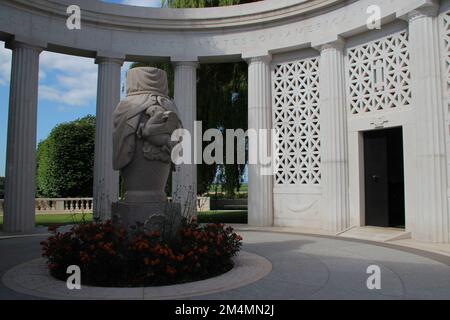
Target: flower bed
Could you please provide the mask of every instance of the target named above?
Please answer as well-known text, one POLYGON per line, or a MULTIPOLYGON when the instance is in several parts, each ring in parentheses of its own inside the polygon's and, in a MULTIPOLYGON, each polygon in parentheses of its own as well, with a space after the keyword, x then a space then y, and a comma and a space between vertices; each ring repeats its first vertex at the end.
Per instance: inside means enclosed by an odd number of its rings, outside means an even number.
POLYGON ((139 226, 128 232, 123 228, 114 226, 111 222, 101 223, 85 223, 75 226, 68 232, 60 233, 56 226, 48 229, 53 233, 47 240, 42 242, 43 254, 48 260, 48 265, 51 275, 65 281, 67 277, 66 271, 68 266, 75 265, 80 266, 82 283, 86 285, 126 287, 166 285, 199 280, 215 276, 230 270, 233 266, 231 258, 239 252, 242 244, 242 238, 234 232, 231 227, 226 227, 222 224, 212 224, 200 225, 195 221, 183 224, 179 236, 169 241, 163 240, 159 232, 147 232, 139 226))

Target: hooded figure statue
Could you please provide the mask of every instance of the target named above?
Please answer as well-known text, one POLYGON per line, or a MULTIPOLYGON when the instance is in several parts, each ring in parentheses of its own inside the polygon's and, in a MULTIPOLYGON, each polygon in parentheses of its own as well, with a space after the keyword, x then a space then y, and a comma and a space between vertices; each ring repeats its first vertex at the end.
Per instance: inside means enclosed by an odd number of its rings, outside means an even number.
POLYGON ((166 201, 165 187, 171 166, 171 151, 176 142, 171 141, 171 136, 174 130, 182 127, 178 111, 174 103, 168 96, 168 83, 166 73, 162 70, 150 67, 141 67, 128 70, 127 78, 127 97, 120 102, 114 112, 113 151, 113 166, 115 170, 120 170, 124 179, 125 193, 125 202, 137 203, 166 201))
POLYGON ((114 113, 114 131, 113 138, 114 156, 113 165, 115 170, 119 170, 127 166, 131 161, 136 151, 136 139, 143 139, 145 142, 144 153, 149 160, 157 160, 165 162, 170 162, 171 143, 170 136, 174 130, 181 127, 181 123, 179 119, 178 111, 174 103, 168 96, 168 86, 166 73, 162 70, 149 67, 129 69, 127 76, 127 97, 119 103, 114 113))

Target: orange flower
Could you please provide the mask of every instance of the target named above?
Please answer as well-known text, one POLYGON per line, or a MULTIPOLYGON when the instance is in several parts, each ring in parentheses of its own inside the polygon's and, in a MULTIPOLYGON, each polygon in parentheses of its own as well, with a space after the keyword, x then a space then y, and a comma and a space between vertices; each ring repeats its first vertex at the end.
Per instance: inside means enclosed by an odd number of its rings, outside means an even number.
POLYGON ((59 225, 55 224, 56 225, 52 225, 48 227, 48 231, 52 233, 56 231, 59 227, 59 225))
POLYGON ((80 258, 81 262, 86 262, 90 260, 89 256, 86 252, 82 251, 80 253, 80 258))
POLYGON ((152 266, 157 265, 160 263, 160 259, 158 259, 160 258, 156 259, 152 261, 151 260, 151 264, 152 266))
POLYGON ((170 274, 171 275, 175 275, 177 273, 176 269, 170 266, 166 266, 166 273, 170 274))
POLYGON ((103 238, 104 234, 103 233, 99 233, 95 235, 94 239, 97 240, 101 240, 103 238))

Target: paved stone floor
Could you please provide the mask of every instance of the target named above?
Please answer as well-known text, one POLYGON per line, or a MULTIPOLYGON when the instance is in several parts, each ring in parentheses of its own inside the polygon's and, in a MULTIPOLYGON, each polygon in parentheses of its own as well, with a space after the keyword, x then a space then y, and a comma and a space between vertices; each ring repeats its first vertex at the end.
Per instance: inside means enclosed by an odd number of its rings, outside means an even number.
MULTIPOLYGON (((450 258, 406 248, 397 248, 382 244, 378 245, 366 242, 323 237, 266 232, 240 231, 244 238, 244 250, 266 257, 272 262, 273 270, 269 275, 255 283, 233 290, 205 296, 200 296, 192 299, 450 299, 450 258), (369 275, 365 272, 370 265, 378 265, 381 270, 381 290, 369 290, 365 284, 369 275)), ((6 271, 18 264, 39 257, 40 251, 39 242, 46 237, 41 235, 32 237, 5 239, 0 240, 0 277, 6 271)), ((14 292, 0 283, 0 299, 35 299, 32 297, 14 292)))

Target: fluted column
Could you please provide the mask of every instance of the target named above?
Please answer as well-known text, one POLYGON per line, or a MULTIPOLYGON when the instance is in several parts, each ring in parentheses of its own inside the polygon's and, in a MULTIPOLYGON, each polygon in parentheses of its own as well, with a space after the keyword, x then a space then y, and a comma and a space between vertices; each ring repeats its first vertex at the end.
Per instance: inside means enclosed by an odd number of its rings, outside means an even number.
POLYGON ((33 230, 35 222, 35 187, 36 165, 36 141, 39 59, 42 48, 15 41, 6 44, 12 51, 12 58, 10 92, 8 126, 6 168, 4 215, 4 224, 3 231, 8 232, 28 232, 33 230))
POLYGON ((96 118, 95 152, 94 161, 94 183, 93 187, 94 205, 94 216, 103 220, 111 219, 111 206, 112 202, 118 201, 119 189, 119 172, 113 170, 112 157, 113 112, 120 100, 121 68, 123 61, 122 59, 102 57, 97 57, 96 62, 98 65, 98 80, 96 118))
POLYGON ((417 153, 417 181, 416 212, 413 236, 416 240, 430 242, 449 243, 449 221, 447 204, 446 167, 445 124, 445 103, 442 92, 439 46, 439 29, 437 15, 439 5, 437 1, 429 1, 427 6, 408 14, 409 26, 413 108, 414 108, 417 130, 417 143, 416 147, 417 153))
POLYGON ((320 104, 321 144, 321 157, 323 196, 323 228, 332 232, 341 232, 349 227, 348 160, 347 144, 345 82, 344 52, 343 51, 345 43, 340 39, 337 41, 320 46, 319 50, 321 54, 319 68, 320 104))
POLYGON ((188 217, 192 217, 196 211, 197 183, 197 169, 194 160, 194 137, 197 105, 197 77, 196 72, 199 65, 197 62, 184 61, 180 62, 174 62, 175 71, 174 92, 174 99, 179 112, 184 129, 188 130, 191 136, 191 150, 186 150, 191 153, 191 164, 182 164, 176 166, 176 170, 173 175, 173 196, 174 202, 180 203, 182 207, 182 213, 188 217))
MULTIPOLYGON (((273 226, 273 177, 270 166, 265 165, 262 158, 266 150, 271 156, 271 134, 265 135, 258 134, 258 145, 249 143, 249 154, 258 154, 258 163, 249 164, 248 169, 248 224, 251 226, 273 226), (259 149, 256 153, 251 149, 256 147, 259 149)), ((264 56, 254 57, 247 59, 248 65, 248 130, 257 129, 259 134, 265 131, 268 133, 272 126, 271 89, 271 75, 270 66, 271 56, 264 56)))

